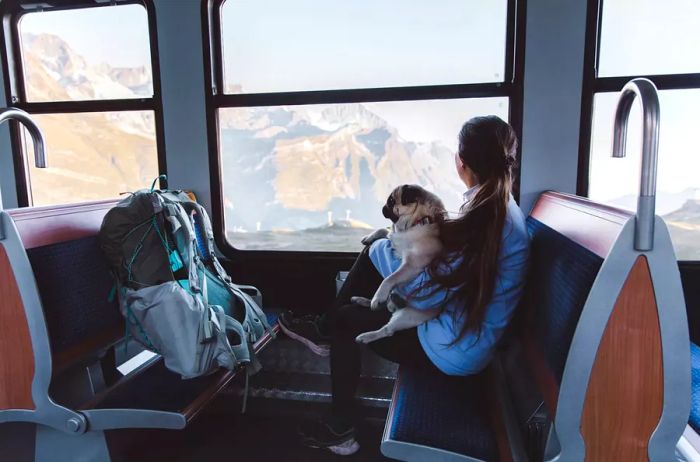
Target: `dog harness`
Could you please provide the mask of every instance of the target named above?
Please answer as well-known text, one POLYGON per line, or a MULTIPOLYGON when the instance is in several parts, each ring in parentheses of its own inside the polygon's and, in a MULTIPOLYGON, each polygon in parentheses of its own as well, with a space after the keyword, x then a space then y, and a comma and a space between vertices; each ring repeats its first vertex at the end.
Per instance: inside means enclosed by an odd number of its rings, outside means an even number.
POLYGON ((433 221, 432 217, 428 216, 426 216, 414 222, 412 226, 425 225, 431 224, 434 222, 433 221))

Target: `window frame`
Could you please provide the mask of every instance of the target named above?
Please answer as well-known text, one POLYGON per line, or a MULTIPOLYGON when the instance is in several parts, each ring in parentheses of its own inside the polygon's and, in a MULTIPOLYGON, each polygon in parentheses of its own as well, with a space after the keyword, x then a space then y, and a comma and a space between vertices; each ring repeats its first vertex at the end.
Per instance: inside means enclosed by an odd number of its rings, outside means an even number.
MULTIPOLYGON (((324 258, 329 257, 347 257, 358 252, 262 250, 244 250, 236 248, 226 237, 224 216, 222 175, 220 154, 218 110, 226 108, 295 105, 332 104, 472 98, 489 97, 507 97, 509 101, 509 121, 517 133, 518 139, 522 139, 523 88, 526 0, 507 0, 505 65, 503 82, 349 89, 233 94, 225 94, 222 31, 222 7, 226 0, 202 0, 202 13, 206 106, 212 213, 212 223, 217 247, 228 257, 247 255, 278 258, 282 256, 292 259, 305 256, 324 258)), ((521 149, 519 145, 512 193, 519 200, 521 149)))
MULTIPOLYGON (((40 2, 29 0, 5 0, 0 7, 3 24, 3 32, 0 36, 0 52, 2 56, 2 68, 5 80, 6 105, 21 109, 32 115, 117 112, 134 111, 153 111, 154 117, 155 139, 159 174, 167 174, 164 129, 155 7, 152 0, 44 0, 40 2), (151 56, 151 68, 153 84, 153 96, 148 98, 31 102, 27 100, 19 27, 19 22, 24 14, 37 12, 109 7, 138 4, 144 8, 147 16, 151 56)), ((33 206, 30 202, 30 185, 27 180, 21 128, 16 121, 11 120, 10 129, 18 207, 33 206)), ((167 188, 167 180, 160 179, 160 188, 167 188)))
MULTIPOLYGON (((603 4, 604 0, 588 0, 584 56, 582 94, 580 130, 579 135, 579 151, 577 181, 577 195, 587 197, 589 193, 589 183, 594 102, 595 94, 602 93, 620 92, 626 83, 633 79, 642 77, 651 80, 656 86, 659 91, 666 90, 700 89, 700 73, 664 74, 644 74, 624 76, 604 77, 598 77, 600 57, 603 4)), ((686 263, 693 260, 678 260, 686 263)))

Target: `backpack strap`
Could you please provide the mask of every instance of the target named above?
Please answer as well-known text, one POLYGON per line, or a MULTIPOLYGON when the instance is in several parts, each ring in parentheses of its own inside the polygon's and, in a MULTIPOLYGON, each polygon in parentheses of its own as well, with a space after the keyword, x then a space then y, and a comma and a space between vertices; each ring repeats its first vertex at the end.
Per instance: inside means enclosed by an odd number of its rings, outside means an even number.
POLYGON ((246 309, 246 318, 250 320, 253 337, 250 339, 255 342, 265 331, 274 337, 275 335, 271 328, 264 313, 261 308, 255 300, 237 285, 233 283, 229 275, 228 275, 215 255, 214 248, 214 238, 210 219, 205 209, 199 204, 192 201, 185 193, 180 193, 177 197, 179 198, 184 209, 189 212, 194 211, 196 214, 194 226, 195 230, 201 227, 199 234, 203 242, 198 241, 201 256, 208 259, 220 280, 229 287, 232 292, 244 301, 246 309), (203 249, 206 253, 202 252, 203 249))
POLYGON ((224 281, 235 295, 239 297, 243 300, 246 310, 246 318, 250 321, 249 323, 252 330, 251 335, 249 338, 252 342, 256 341, 266 332, 274 337, 275 335, 270 326, 265 315, 262 310, 252 298, 251 296, 230 281, 224 281))

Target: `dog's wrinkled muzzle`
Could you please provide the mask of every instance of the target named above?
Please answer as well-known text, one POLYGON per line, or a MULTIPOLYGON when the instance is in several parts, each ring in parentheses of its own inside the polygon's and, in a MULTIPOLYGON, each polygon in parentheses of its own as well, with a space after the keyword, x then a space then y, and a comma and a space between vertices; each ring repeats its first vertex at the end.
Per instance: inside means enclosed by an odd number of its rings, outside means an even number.
POLYGON ((382 209, 383 216, 388 219, 390 219, 395 224, 398 219, 398 218, 394 213, 392 209, 385 205, 382 209))

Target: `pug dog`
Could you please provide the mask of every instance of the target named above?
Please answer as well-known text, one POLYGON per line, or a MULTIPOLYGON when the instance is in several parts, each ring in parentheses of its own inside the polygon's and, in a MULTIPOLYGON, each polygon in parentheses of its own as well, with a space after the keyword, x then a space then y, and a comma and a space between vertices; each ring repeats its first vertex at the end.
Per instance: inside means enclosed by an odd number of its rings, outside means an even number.
POLYGON ((382 210, 384 216, 392 221, 392 230, 380 229, 362 239, 364 246, 382 238, 390 238, 393 250, 400 256, 401 263, 398 269, 383 280, 371 300, 363 297, 352 297, 351 302, 377 310, 385 307, 393 314, 388 323, 378 330, 361 334, 355 340, 360 343, 367 343, 393 335, 396 331, 412 328, 436 316, 440 309, 419 310, 408 306, 405 300, 391 291, 397 286, 411 281, 421 273, 443 249, 439 236, 438 223, 447 218, 447 212, 439 197, 417 185, 401 185, 393 190, 382 210))

